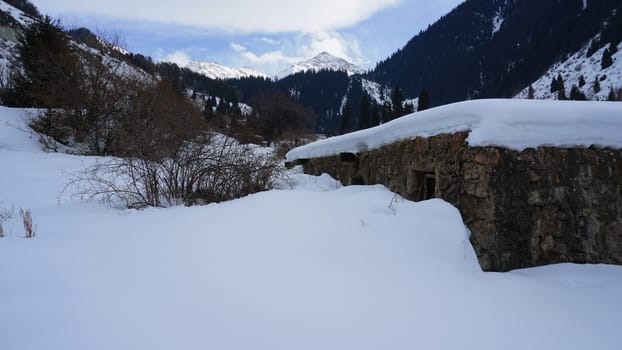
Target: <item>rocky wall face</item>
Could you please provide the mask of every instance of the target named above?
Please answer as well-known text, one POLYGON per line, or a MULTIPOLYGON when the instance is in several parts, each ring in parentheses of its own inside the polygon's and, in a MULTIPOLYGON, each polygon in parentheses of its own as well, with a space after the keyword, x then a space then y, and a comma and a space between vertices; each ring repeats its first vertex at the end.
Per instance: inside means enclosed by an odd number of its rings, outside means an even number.
POLYGON ((552 148, 529 149, 522 152, 493 147, 469 147, 465 140, 469 133, 464 132, 404 141, 356 155, 349 154, 308 160, 304 163, 305 172, 312 174, 328 173, 346 185, 359 184, 381 184, 411 200, 423 200, 435 197, 444 199, 459 209, 467 226, 471 231, 471 240, 482 268, 487 271, 501 271, 561 262, 622 264, 622 154, 620 150, 585 148, 564 149, 552 148))

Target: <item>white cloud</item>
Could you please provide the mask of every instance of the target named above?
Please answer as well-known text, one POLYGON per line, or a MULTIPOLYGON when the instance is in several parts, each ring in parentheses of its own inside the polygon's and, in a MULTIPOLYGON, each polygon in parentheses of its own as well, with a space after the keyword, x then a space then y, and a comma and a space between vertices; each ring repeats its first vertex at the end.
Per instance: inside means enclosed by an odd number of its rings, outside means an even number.
POLYGON ((280 43, 279 41, 265 37, 261 37, 254 40, 261 42, 271 45, 279 45, 280 43))
POLYGON ((191 60, 188 54, 182 51, 176 51, 171 53, 159 55, 161 57, 158 57, 157 61, 166 61, 175 63, 182 67, 187 65, 191 60))
POLYGON ((234 51, 238 52, 242 52, 247 51, 246 47, 235 43, 231 43, 230 46, 234 51))
POLYGON ((358 40, 354 37, 341 34, 335 31, 318 31, 311 33, 301 33, 288 38, 283 38, 279 45, 278 49, 260 52, 235 43, 231 43, 230 47, 238 57, 235 64, 246 66, 251 66, 256 68, 269 74, 275 74, 287 68, 291 65, 310 58, 324 51, 343 58, 353 63, 358 64, 364 61, 358 40))
POLYGON ((43 12, 52 14, 101 15, 118 19, 167 23, 240 32, 256 32, 271 33, 304 31, 309 32, 346 28, 368 18, 380 10, 399 4, 401 0, 327 0, 305 1, 277 0, 228 0, 225 7, 221 0, 178 0, 173 3, 167 0, 119 0, 97 1, 71 0, 38 0, 37 5, 43 12))

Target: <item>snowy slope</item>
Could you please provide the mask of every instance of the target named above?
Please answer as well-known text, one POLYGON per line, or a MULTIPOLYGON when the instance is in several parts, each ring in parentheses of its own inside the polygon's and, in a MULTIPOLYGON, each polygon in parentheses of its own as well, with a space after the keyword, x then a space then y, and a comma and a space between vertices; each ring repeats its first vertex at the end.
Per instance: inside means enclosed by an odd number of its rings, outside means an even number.
MULTIPOLYGON (((565 91, 568 96, 573 85, 579 86, 580 77, 583 76, 586 83, 580 90, 584 93, 589 100, 606 100, 611 88, 616 91, 622 88, 622 44, 618 45, 618 52, 613 55, 613 65, 605 69, 601 69, 601 62, 603 53, 609 46, 609 44, 594 53, 591 57, 587 58, 587 53, 590 43, 588 42, 581 50, 574 54, 564 61, 554 65, 539 79, 531 84, 534 90, 534 98, 539 99, 557 99, 558 92, 550 93, 551 80, 561 75, 564 81, 565 91), (601 89, 599 93, 594 91, 594 83, 598 78, 601 89)), ((515 97, 518 98, 527 98, 529 89, 528 86, 515 97)))
POLYGON ((186 66, 188 69, 204 75, 212 79, 219 79, 223 80, 228 79, 236 79, 248 77, 261 77, 266 78, 266 75, 250 68, 234 68, 221 65, 213 62, 197 61, 191 61, 186 66))
POLYGON ((361 74, 365 72, 363 69, 343 59, 326 52, 322 52, 311 59, 304 61, 302 61, 279 73, 277 77, 282 78, 300 72, 325 70, 342 71, 346 72, 348 75, 361 74))
POLYGON ((418 136, 427 137, 443 133, 450 133, 460 131, 471 131, 466 141, 473 146, 500 146, 518 150, 540 146, 609 146, 622 149, 622 103, 614 102, 544 101, 529 100, 492 99, 488 100, 475 100, 447 105, 419 112, 402 117, 383 125, 319 141, 291 150, 287 155, 288 161, 333 155, 343 152, 359 152, 377 148, 399 140, 414 138, 418 136))
POLYGON ((34 21, 33 17, 29 15, 9 4, 3 1, 0 1, 0 11, 4 12, 16 20, 20 25, 25 26, 29 25, 34 21))
POLYGON ((564 264, 503 273, 481 272, 458 211, 440 199, 414 203, 396 197, 383 186, 343 187, 327 176, 315 177, 290 172, 292 188, 258 194, 237 201, 200 207, 118 211, 96 204, 84 204, 66 195, 58 197, 70 172, 92 165, 96 158, 44 153, 33 147, 29 135, 9 125, 21 122, 19 110, 0 109, 0 134, 5 142, 0 148, 0 208, 31 208, 37 229, 36 239, 24 239, 19 216, 5 222, 6 236, 0 240, 0 349, 22 350, 39 349, 153 349, 376 349, 507 349, 618 349, 620 339, 622 275, 621 266, 564 264))

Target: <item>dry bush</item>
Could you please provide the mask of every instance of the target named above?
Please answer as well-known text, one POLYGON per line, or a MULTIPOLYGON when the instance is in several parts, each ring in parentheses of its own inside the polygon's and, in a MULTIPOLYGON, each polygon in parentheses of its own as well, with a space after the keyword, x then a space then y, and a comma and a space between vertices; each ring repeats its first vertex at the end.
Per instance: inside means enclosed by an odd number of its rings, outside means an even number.
POLYGON ((222 135, 206 134, 190 142, 184 142, 175 153, 164 157, 154 157, 150 159, 139 157, 116 158, 96 165, 84 171, 74 174, 66 189, 74 189, 76 195, 85 200, 101 200, 113 206, 139 209, 151 206, 156 207, 165 207, 175 205, 191 205, 225 201, 269 189, 280 172, 280 166, 269 156, 259 154, 249 145, 241 145, 236 141, 222 135))
POLYGON ((20 208, 20 216, 22 219, 25 231, 25 237, 27 238, 31 238, 35 237, 35 231, 33 223, 32 216, 30 209, 26 209, 20 208))
POLYGON ((4 237, 4 233, 3 222, 11 219, 13 214, 12 212, 3 208, 0 208, 0 238, 4 237))

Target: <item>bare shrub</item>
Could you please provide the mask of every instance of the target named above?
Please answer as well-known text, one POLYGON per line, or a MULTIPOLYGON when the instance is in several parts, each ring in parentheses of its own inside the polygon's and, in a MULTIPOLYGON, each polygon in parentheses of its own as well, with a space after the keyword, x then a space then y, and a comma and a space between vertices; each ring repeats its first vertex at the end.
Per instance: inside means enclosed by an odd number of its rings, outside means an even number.
POLYGON ((27 238, 31 238, 35 237, 35 231, 33 223, 32 216, 30 209, 26 209, 20 208, 20 216, 22 219, 25 231, 25 237, 27 238))
POLYGON ((3 222, 11 219, 13 214, 13 212, 5 209, 4 208, 0 208, 0 238, 4 237, 4 233, 3 222))
POLYGON ((136 156, 112 159, 75 174, 65 189, 71 188, 76 190, 75 194, 84 200, 101 200, 113 206, 123 206, 128 208, 163 207, 175 205, 191 205, 230 200, 271 188, 280 168, 271 156, 259 154, 250 146, 240 144, 233 139, 217 134, 205 134, 192 141, 182 143, 174 153, 161 157, 140 157, 136 156))

